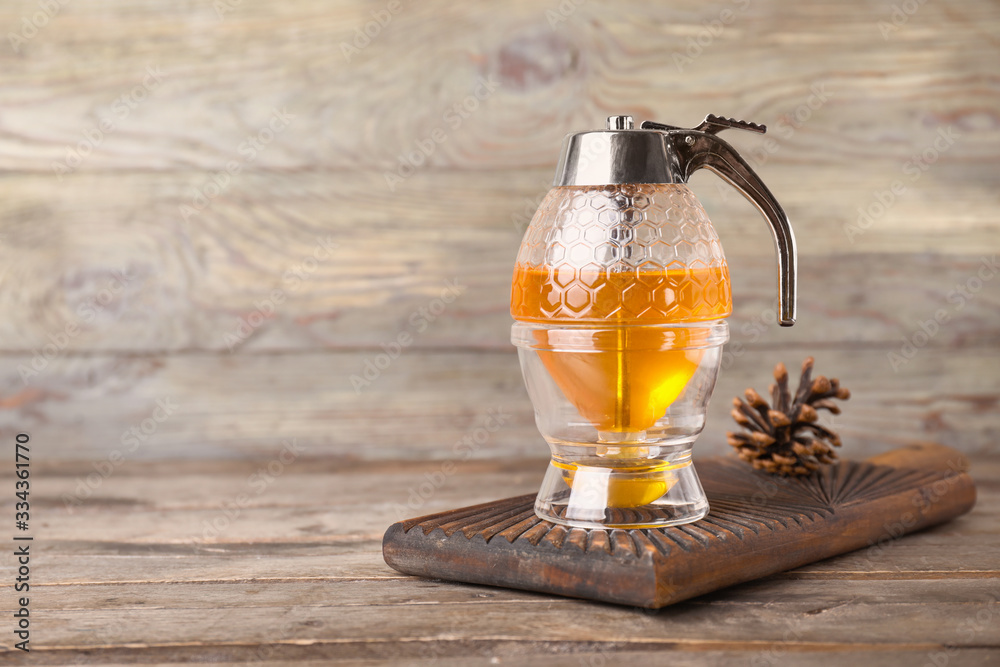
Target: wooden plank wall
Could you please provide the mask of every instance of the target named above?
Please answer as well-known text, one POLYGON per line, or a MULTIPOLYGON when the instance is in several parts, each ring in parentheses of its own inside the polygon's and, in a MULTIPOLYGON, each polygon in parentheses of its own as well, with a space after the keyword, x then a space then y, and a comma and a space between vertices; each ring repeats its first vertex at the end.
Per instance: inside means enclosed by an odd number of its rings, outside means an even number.
POLYGON ((768 124, 771 139, 728 132, 783 203, 795 226, 801 251, 801 322, 789 330, 773 325, 773 254, 764 224, 746 202, 705 173, 693 181, 722 237, 734 276, 733 340, 699 452, 723 452, 729 397, 751 384, 763 389, 773 363, 816 355, 819 371, 839 376, 856 396, 836 423, 854 456, 917 440, 938 440, 969 452, 997 450, 1000 342, 996 254, 1000 247, 1000 3, 914 2, 910 14, 888 2, 612 2, 599 0, 485 3, 331 0, 168 0, 64 2, 55 13, 33 0, 5 0, 0 15, 0 236, 0 434, 30 431, 39 456, 87 461, 103 458, 136 427, 134 459, 270 457, 290 438, 314 457, 440 458, 492 408, 509 416, 476 456, 544 455, 508 336, 507 291, 521 229, 546 190, 564 133, 597 127, 613 112, 691 126, 710 112, 768 124), (350 380, 404 331, 414 342, 360 390, 350 380), (398 159, 421 148, 430 154, 411 174, 398 159), (437 301, 450 283, 459 294, 439 312, 437 301))

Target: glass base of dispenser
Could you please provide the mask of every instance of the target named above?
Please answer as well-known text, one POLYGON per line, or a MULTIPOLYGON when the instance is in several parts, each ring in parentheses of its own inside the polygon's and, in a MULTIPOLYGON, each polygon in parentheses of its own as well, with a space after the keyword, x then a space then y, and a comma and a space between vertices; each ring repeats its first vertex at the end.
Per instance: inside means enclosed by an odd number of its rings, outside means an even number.
POLYGON ((709 511, 708 502, 691 460, 692 443, 667 446, 621 446, 553 447, 553 455, 535 503, 535 512, 540 518, 570 527, 607 529, 616 528, 629 529, 661 527, 689 523, 703 518, 709 511))

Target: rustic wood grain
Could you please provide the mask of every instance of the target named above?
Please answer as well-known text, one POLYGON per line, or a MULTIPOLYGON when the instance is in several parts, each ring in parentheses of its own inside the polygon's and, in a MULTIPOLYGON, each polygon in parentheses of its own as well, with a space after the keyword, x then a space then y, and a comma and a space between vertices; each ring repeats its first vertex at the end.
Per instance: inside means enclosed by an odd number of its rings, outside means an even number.
MULTIPOLYGON (((643 643, 636 642, 607 644, 587 642, 582 649, 570 643, 547 642, 543 645, 552 652, 538 655, 534 647, 509 640, 474 642, 429 639, 425 641, 413 640, 405 656, 386 650, 383 642, 370 642, 297 645, 293 644, 228 645, 217 650, 215 656, 225 655, 231 662, 202 657, 201 648, 188 646, 127 648, 103 650, 94 660, 114 660, 114 662, 85 662, 90 658, 73 649, 55 650, 44 656, 34 655, 30 662, 15 662, 10 664, 62 664, 69 659, 85 661, 73 664, 133 664, 138 658, 169 661, 142 664, 173 665, 179 662, 229 666, 251 664, 274 666, 300 665, 305 661, 321 660, 329 664, 363 667, 387 664, 430 667, 460 667, 498 664, 498 660, 531 667, 550 665, 576 667, 580 665, 605 664, 611 657, 642 667, 659 667, 666 660, 682 667, 709 665, 727 667, 747 664, 748 655, 726 643, 676 642, 661 650, 642 651, 643 643)), ((952 647, 942 650, 932 644, 896 645, 882 648, 868 645, 845 649, 829 644, 775 645, 764 643, 759 651, 768 665, 797 667, 801 665, 838 666, 859 663, 876 667, 920 664, 930 656, 947 657, 949 665, 964 667, 992 667, 997 654, 994 650, 952 647)))
MULTIPOLYGON (((291 597, 273 606, 231 605, 240 599, 239 590, 217 591, 221 604, 209 613, 176 608, 160 609, 49 611, 39 619, 38 634, 49 636, 49 646, 86 646, 112 623, 120 624, 110 645, 217 644, 253 644, 287 623, 294 629, 294 643, 341 643, 344 638, 383 642, 423 636, 483 641, 498 640, 537 629, 533 641, 608 643, 629 640, 655 648, 657 644, 685 643, 725 645, 734 643, 731 624, 739 618, 744 642, 751 638, 759 645, 780 642, 790 626, 801 635, 801 643, 831 647, 844 644, 917 644, 932 649, 947 643, 969 648, 992 647, 998 639, 996 628, 983 627, 978 637, 955 641, 963 624, 980 612, 984 617, 996 612, 996 601, 982 595, 953 604, 928 598, 892 604, 846 604, 839 609, 840 622, 832 626, 821 613, 807 613, 844 598, 843 594, 796 603, 737 607, 694 605, 651 616, 629 608, 619 615, 604 606, 579 601, 564 607, 572 623, 558 622, 554 606, 542 603, 480 599, 478 613, 469 613, 468 604, 421 604, 383 609, 376 604, 346 604, 298 605, 291 597), (897 627, 889 630, 878 622, 888 612, 908 617, 908 627, 901 633, 897 627), (781 622, 794 614, 792 625, 781 622)), ((290 637, 281 643, 293 643, 290 637)))
MULTIPOLYGON (((66 512, 55 499, 87 467, 70 461, 43 462, 38 470, 46 536, 34 561, 38 577, 36 635, 47 639, 32 656, 31 664, 62 664, 88 650, 86 659, 102 664, 157 661, 262 660, 460 660, 470 654, 528 663, 539 656, 647 660, 669 654, 692 664, 717 654, 721 664, 744 664, 758 656, 791 664, 828 660, 873 660, 872 664, 901 664, 956 647, 948 658, 958 664, 989 664, 1000 652, 995 624, 976 623, 996 616, 1000 574, 996 557, 1000 460, 978 457, 970 465, 982 491, 979 504, 969 515, 870 552, 864 550, 693 601, 653 614, 532 594, 400 577, 382 564, 377 540, 358 534, 350 515, 359 501, 375 507, 386 492, 377 482, 410 471, 413 481, 434 468, 429 463, 357 462, 338 473, 332 461, 290 470, 253 504, 259 507, 294 505, 306 514, 330 510, 332 535, 309 535, 286 525, 284 542, 268 540, 265 520, 256 536, 233 531, 216 545, 169 538, 158 543, 147 541, 138 525, 155 523, 156 506, 189 516, 193 508, 214 506, 244 485, 249 473, 267 461, 135 463, 108 478, 90 510, 72 515, 87 540, 80 540, 69 522, 49 522, 66 512), (152 510, 121 501, 145 488, 152 510), (887 617, 906 620, 886 625, 887 617)), ((499 479, 532 469, 534 461, 501 465, 472 461, 440 492, 446 503, 485 492, 499 479)), ((6 576, 13 566, 0 562, 0 576, 6 576)), ((372 524, 391 520, 371 515, 372 524)))
MULTIPOLYGON (((640 2, 588 2, 552 29, 547 16, 559 3, 510 2, 502 13, 484 5, 455 6, 441 0, 404 7, 362 53, 347 62, 340 47, 381 8, 350 0, 290 2, 281 7, 246 0, 220 18, 211 4, 147 0, 110 11, 108 4, 67 7, 17 53, 5 47, 3 84, 10 92, 2 148, 3 168, 47 172, 84 130, 108 112, 112 101, 139 81, 148 64, 163 68, 164 83, 87 159, 87 170, 196 168, 221 169, 247 135, 265 123, 272 106, 289 107, 297 121, 254 161, 254 169, 383 168, 394 166, 398 152, 443 123, 442 114, 471 93, 479 77, 495 77, 500 87, 432 156, 433 168, 554 164, 553 147, 564 133, 622 108, 670 122, 697 123, 709 107, 771 123, 807 102, 811 84, 826 83, 831 97, 786 143, 774 161, 837 165, 835 172, 866 158, 890 155, 900 163, 934 137, 937 125, 957 123, 971 135, 962 150, 971 159, 995 160, 997 91, 994 64, 999 15, 993 2, 922 7, 902 28, 883 40, 877 22, 890 19, 891 7, 823 2, 790 9, 779 1, 712 6, 690 0, 663 5, 640 2), (728 5, 736 16, 690 65, 679 69, 674 61, 728 5)), ((38 9, 31 0, 4 3, 4 26, 38 9)))
MULTIPOLYGON (((380 188, 371 175, 245 175, 207 210, 185 222, 178 210, 189 197, 173 176, 138 174, 116 176, 81 174, 79 179, 58 187, 63 196, 53 199, 50 184, 34 176, 0 177, 0 257, 7 289, 0 292, 2 351, 33 351, 53 343, 67 351, 155 351, 164 350, 261 351, 380 346, 410 332, 417 347, 467 346, 509 350, 509 282, 520 236, 509 218, 519 216, 539 198, 541 177, 491 171, 485 174, 435 175, 394 198, 371 195, 380 188), (458 297, 441 311, 426 312, 451 284, 459 285, 458 297), (364 223, 346 211, 364 209, 364 223), (507 187, 482 186, 491 178, 507 187)), ((839 223, 815 219, 815 190, 794 188, 782 201, 795 222, 800 245, 800 318, 796 326, 783 331, 774 324, 774 255, 764 222, 740 196, 725 204, 706 183, 702 199, 724 209, 712 212, 727 250, 734 283, 733 343, 887 343, 910 337, 941 310, 945 315, 928 346, 988 345, 1000 337, 996 280, 1000 238, 994 225, 960 229, 950 214, 925 233, 914 227, 918 214, 905 214, 901 226, 876 224, 852 246, 839 223), (972 279, 975 293, 957 291, 972 279), (995 277, 980 281, 978 272, 995 277)), ((996 210, 1000 197, 994 188, 980 205, 996 210)), ((971 205, 967 192, 949 194, 971 205)), ((923 203, 921 216, 935 209, 923 203)))
MULTIPOLYGON (((349 377, 364 372, 364 363, 379 352, 363 349, 351 352, 256 355, 71 355, 56 360, 25 388, 16 369, 31 357, 10 355, 0 360, 7 410, 0 410, 0 429, 13 434, 17 428, 37 434, 39 456, 98 461, 122 449, 122 435, 151 417, 159 400, 169 399, 178 407, 126 459, 274 457, 285 441, 295 440, 312 457, 334 455, 360 459, 544 456, 548 451, 537 431, 514 352, 407 350, 359 393, 354 390, 349 377), (503 410, 505 424, 469 454, 455 446, 482 424, 488 410, 503 410)), ((841 379, 855 394, 840 416, 823 418, 843 435, 845 454, 859 456, 919 441, 940 440, 969 452, 996 448, 997 367, 997 348, 921 349, 914 359, 893 373, 886 356, 893 348, 773 348, 769 346, 733 357, 731 366, 723 368, 709 411, 708 426, 695 445, 696 456, 727 452, 723 433, 731 427, 729 400, 751 386, 765 391, 774 362, 799 363, 807 354, 815 357, 818 370, 841 379)))
MULTIPOLYGON (((219 20, 211 6, 148 1, 110 12, 107 6, 68 6, 19 51, 2 50, 0 149, 0 341, 3 358, 3 428, 43 428, 72 457, 99 456, 149 410, 144 391, 185 396, 187 413, 164 426, 153 443, 168 455, 230 456, 244 446, 266 450, 276 429, 341 451, 372 428, 348 417, 385 402, 401 410, 398 425, 378 420, 373 446, 355 452, 427 452, 463 434, 451 415, 475 412, 466 397, 516 404, 520 433, 498 444, 533 452, 534 433, 513 367, 451 388, 468 366, 449 354, 396 364, 365 397, 344 395, 338 382, 354 370, 346 356, 246 360, 245 354, 357 350, 359 363, 414 326, 409 319, 433 302, 450 278, 468 286, 465 293, 416 336, 413 350, 508 350, 507 289, 519 229, 547 187, 561 134, 597 123, 613 107, 677 122, 697 120, 708 108, 771 123, 775 148, 764 155, 760 137, 730 133, 778 195, 795 224, 802 253, 802 318, 790 331, 770 325, 774 293, 770 242, 757 212, 707 174, 694 181, 727 246, 736 283, 730 352, 742 354, 719 390, 729 395, 756 381, 759 359, 775 348, 837 349, 837 373, 853 386, 878 379, 880 397, 870 409, 851 406, 844 425, 865 449, 891 438, 940 438, 969 451, 994 446, 993 407, 1000 393, 991 367, 1000 323, 993 281, 967 300, 956 293, 998 250, 995 42, 990 36, 1000 13, 987 3, 945 9, 926 6, 884 40, 877 29, 890 10, 822 3, 792 10, 774 3, 754 3, 683 72, 672 61, 719 11, 699 3, 659 6, 589 2, 550 31, 545 6, 516 2, 499 18, 483 7, 410 6, 351 64, 338 47, 372 11, 354 1, 320 5, 302 0, 278 8, 246 1, 219 20), (383 177, 400 152, 441 122, 441 112, 482 75, 500 77, 502 86, 418 173, 390 193, 383 177), (59 180, 50 168, 151 65, 164 67, 164 82, 102 141, 76 172, 59 180), (289 106, 297 118, 203 210, 185 220, 181 209, 278 106, 289 106), (850 240, 842 228, 902 173, 903 164, 951 125, 962 136, 862 235, 850 240), (961 361, 943 360, 925 350, 894 374, 884 357, 922 336, 921 326, 943 311, 945 319, 926 347, 961 348, 961 361), (17 370, 55 340, 62 356, 40 377, 23 382, 17 370), (135 276, 91 321, 80 317, 121 269, 135 276), (328 240, 338 245, 305 279, 291 284, 283 279, 328 240), (830 99, 794 129, 791 123, 815 84, 829 85, 830 99), (209 364, 219 382, 193 377, 202 360, 174 360, 159 353, 220 352, 209 364), (250 375, 300 387, 295 399, 246 380, 250 375), (417 391, 427 395, 408 408, 381 391, 417 391), (733 74, 733 51, 756 67, 733 74), (273 314, 265 301, 283 289, 273 314), (439 383, 441 367, 458 371, 439 383), (241 319, 262 323, 239 330, 241 319)), ((12 26, 38 5, 12 1, 2 9, 12 26)), ((725 431, 715 407, 706 440, 725 431)))
MULTIPOLYGON (((972 509, 976 496, 973 480, 962 471, 967 463, 955 449, 929 444, 915 455, 910 447, 884 453, 880 461, 840 461, 800 478, 782 479, 759 471, 748 471, 744 462, 721 457, 702 460, 696 467, 711 509, 702 520, 681 526, 640 530, 568 528, 536 517, 534 493, 407 519, 389 527, 382 542, 385 562, 400 572, 419 576, 522 589, 626 605, 658 609, 720 589, 866 547, 956 518, 972 509)), ((625 513, 629 522, 657 516, 656 510, 640 509, 625 513)))
POLYGON ((724 371, 698 455, 722 452, 728 396, 764 383, 773 362, 815 355, 823 371, 839 374, 856 396, 838 422, 849 454, 864 456, 900 444, 934 439, 969 451, 996 451, 998 305, 993 281, 959 308, 948 297, 1000 249, 997 3, 927 3, 883 39, 878 22, 891 20, 891 4, 734 2, 735 19, 680 71, 674 61, 729 4, 590 0, 549 26, 560 3, 407 3, 370 45, 348 62, 340 49, 385 3, 227 0, 221 19, 213 1, 61 2, 58 13, 16 50, 9 40, 42 8, 36 0, 9 0, 0 5, 0 278, 0 433, 32 433, 42 511, 36 563, 48 624, 31 657, 3 655, 4 664, 211 662, 468 665, 664 664, 745 664, 757 656, 774 665, 921 665, 944 652, 949 666, 995 664, 1000 641, 979 634, 973 647, 934 643, 986 612, 977 591, 997 589, 996 459, 976 458, 982 506, 950 525, 911 536, 876 556, 862 552, 800 569, 747 594, 751 607, 792 595, 770 612, 744 613, 718 599, 671 630, 669 618, 651 636, 626 613, 596 608, 578 625, 576 607, 512 599, 463 635, 448 626, 478 602, 434 605, 454 592, 442 585, 414 587, 381 564, 376 541, 410 491, 436 470, 489 406, 509 408, 511 421, 421 507, 432 511, 535 489, 540 461, 509 463, 511 457, 544 455, 507 339, 507 283, 521 227, 548 185, 563 133, 598 126, 610 112, 691 125, 711 111, 769 124, 767 138, 728 132, 790 213, 802 254, 802 318, 793 330, 762 325, 773 307, 772 250, 762 222, 747 203, 704 173, 692 181, 721 235, 736 278, 731 362, 724 371), (455 276, 469 287, 370 388, 356 395, 347 380, 455 276), (308 449, 214 544, 200 541, 201 527, 288 438, 308 449), (181 407, 70 516, 61 498, 121 444, 122 433, 150 416, 157 399, 173 397, 181 407), (438 126, 449 131, 426 165, 390 192, 383 175, 438 126), (912 360, 893 372, 886 358, 942 307, 949 319, 912 360), (853 243, 843 229, 896 180, 907 190, 853 243), (288 298, 230 354, 225 335, 281 287, 288 298), (218 197, 187 221, 180 209, 233 159, 241 171, 218 197), (59 177, 52 167, 106 118, 115 121, 74 173, 59 177), (41 374, 23 382, 17 369, 73 323, 81 325, 41 374), (481 77, 500 82, 496 91, 453 131, 443 115, 473 92, 481 77), (960 137, 914 181, 903 165, 950 128, 960 137), (252 160, 238 150, 279 109, 295 116, 252 160), (293 289, 282 280, 329 237, 339 246, 293 289), (90 321, 79 316, 122 269, 136 276, 90 321), (411 596, 414 604, 336 608, 336 599, 362 593, 411 596), (163 78, 123 119, 115 115, 116 100, 133 92, 151 67, 163 78), (787 644, 755 638, 756 623, 805 632, 787 644), (160 609, 113 608, 108 587, 160 609), (297 597, 319 596, 332 585, 331 606, 294 610, 297 597), (187 610, 169 581, 196 593, 202 609, 187 610), (270 605, 250 612, 253 586, 265 583, 270 605), (102 642, 101 632, 117 626, 139 643, 102 642), (286 617, 299 624, 288 639, 274 634, 274 623, 286 617), (816 90, 829 100, 798 121, 816 90), (607 623, 608 635, 580 639, 585 629, 607 623), (413 637, 390 633, 401 613, 413 637), (141 626, 162 624, 155 645, 141 626), (848 637, 853 626, 883 637, 848 637))

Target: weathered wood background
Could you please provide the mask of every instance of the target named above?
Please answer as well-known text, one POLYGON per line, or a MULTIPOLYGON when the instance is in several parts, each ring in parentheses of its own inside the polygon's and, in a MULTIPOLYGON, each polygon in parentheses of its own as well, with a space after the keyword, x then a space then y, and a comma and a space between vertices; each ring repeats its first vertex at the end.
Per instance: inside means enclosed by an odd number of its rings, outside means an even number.
POLYGON ((314 455, 437 457, 488 407, 502 406, 514 416, 483 455, 542 452, 509 338, 509 275, 523 225, 548 184, 564 133, 599 126, 610 112, 692 125, 709 111, 767 123, 773 140, 729 131, 790 213, 801 251, 801 318, 792 330, 773 325, 773 251, 764 223, 744 199, 705 172, 694 184, 723 238, 734 276, 733 354, 721 378, 701 452, 722 451, 730 397, 752 383, 763 388, 774 363, 816 354, 819 371, 838 375, 856 396, 838 425, 859 454, 917 438, 938 440, 973 452, 996 447, 1000 378, 1000 280, 976 277, 1000 249, 1000 8, 995 2, 927 3, 894 18, 891 4, 734 2, 644 3, 402 3, 394 13, 380 2, 69 2, 28 40, 22 19, 44 19, 36 2, 4 2, 0 23, 12 32, 0 52, 0 330, 3 431, 44 432, 50 456, 97 458, 167 397, 178 407, 138 453, 147 458, 267 455, 283 438, 296 438, 314 455), (349 379, 405 330, 415 342, 358 393, 349 379), (391 190, 384 176, 421 143, 435 147, 425 164, 391 190), (466 289, 434 321, 415 314, 430 306, 451 279, 466 289), (353 41, 366 26, 376 36, 355 53, 353 41), (268 126, 275 111, 289 116, 274 134, 268 126), (859 206, 875 214, 859 225, 859 206))
MULTIPOLYGON (((550 181, 563 134, 599 126, 615 112, 690 126, 711 112, 766 123, 768 137, 728 132, 784 205, 795 227, 801 254, 800 322, 791 330, 774 325, 773 252, 765 224, 744 199, 705 172, 692 182, 723 238, 734 278, 733 339, 697 455, 723 452, 729 398, 751 385, 764 388, 775 361, 796 365, 808 354, 855 393, 836 423, 848 455, 864 456, 908 442, 934 440, 987 460, 997 452, 1000 387, 1000 3, 992 2, 573 1, 481 3, 337 0, 3 0, 0 15, 0 439, 31 433, 45 521, 38 526, 49 621, 40 621, 38 642, 64 647, 159 645, 157 658, 204 656, 175 610, 205 598, 211 608, 257 600, 251 620, 237 611, 212 618, 214 642, 244 647, 217 655, 251 660, 254 642, 274 641, 291 661, 298 645, 345 646, 343 657, 421 656, 341 623, 373 598, 387 601, 357 627, 390 627, 422 600, 445 601, 427 659, 459 656, 475 637, 499 646, 544 625, 545 652, 564 651, 599 624, 635 631, 617 650, 643 651, 635 614, 524 594, 489 592, 504 623, 459 627, 459 611, 478 603, 479 589, 398 582, 377 557, 377 537, 397 515, 392 512, 494 409, 505 425, 474 449, 475 461, 437 490, 426 511, 533 490, 540 468, 506 461, 546 455, 509 341, 508 287, 520 233, 550 181), (277 459, 285 441, 296 443, 300 471, 265 489, 222 536, 203 528, 262 465, 277 459), (340 627, 310 635, 308 614, 292 606, 280 612, 298 630, 260 639, 279 605, 344 596, 340 627), (359 391, 352 380, 403 332, 414 341, 359 391), (116 451, 124 453, 110 478, 78 492, 80 481, 116 451), (423 146, 431 156, 399 182, 400 159, 423 146), (544 621, 553 612, 577 621, 578 633, 544 621), (439 312, 436 301, 450 282, 462 293, 439 312), (293 586, 271 600, 259 582, 293 586), (163 583, 186 580, 189 593, 163 583)), ((903 608, 919 621, 898 637, 918 662, 948 636, 941 623, 981 612, 963 601, 979 584, 931 581, 953 565, 946 544, 931 537, 895 552, 901 559, 860 574, 847 560, 829 582, 824 567, 743 592, 751 607, 720 600, 688 612, 690 638, 736 664, 746 658, 728 639, 777 641, 771 614, 823 614, 789 622, 809 651, 855 639, 880 655, 868 623, 903 608), (830 614, 803 599, 835 600, 844 591, 885 593, 893 606, 847 610, 839 631, 826 635, 830 614), (885 567, 920 584, 894 594, 885 567), (777 608, 759 601, 787 593, 777 608)), ((964 564, 996 585, 996 515, 978 514, 961 544, 984 544, 983 561, 964 564)), ((997 641, 977 635, 950 664, 984 664, 997 641)), ((680 642, 679 634, 660 628, 649 641, 680 642)), ((96 661, 133 655, 122 648, 93 654, 96 661)), ((415 637, 428 628, 415 620, 401 631, 415 637)), ((594 663, 611 644, 595 644, 594 663)))

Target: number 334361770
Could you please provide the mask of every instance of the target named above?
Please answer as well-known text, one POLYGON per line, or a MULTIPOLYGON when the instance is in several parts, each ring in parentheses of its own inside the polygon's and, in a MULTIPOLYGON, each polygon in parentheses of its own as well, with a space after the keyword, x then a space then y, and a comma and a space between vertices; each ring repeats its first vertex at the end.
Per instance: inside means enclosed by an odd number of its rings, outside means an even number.
POLYGON ((18 434, 16 438, 15 461, 15 474, 17 478, 15 485, 15 494, 17 501, 15 505, 15 526, 22 531, 28 531, 29 512, 30 508, 28 497, 30 488, 29 477, 29 437, 25 434, 18 434))

